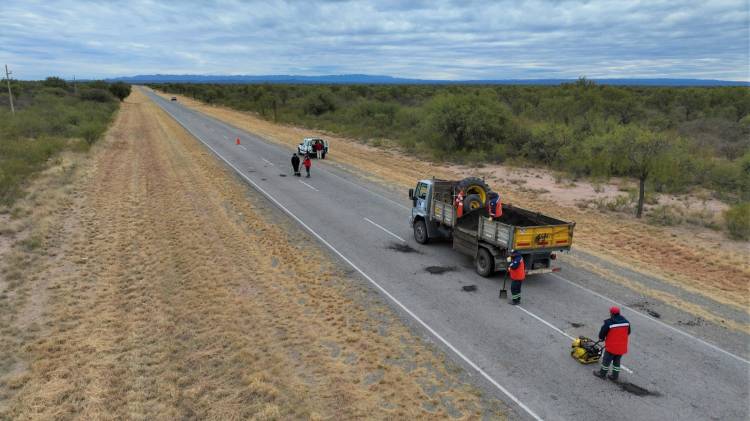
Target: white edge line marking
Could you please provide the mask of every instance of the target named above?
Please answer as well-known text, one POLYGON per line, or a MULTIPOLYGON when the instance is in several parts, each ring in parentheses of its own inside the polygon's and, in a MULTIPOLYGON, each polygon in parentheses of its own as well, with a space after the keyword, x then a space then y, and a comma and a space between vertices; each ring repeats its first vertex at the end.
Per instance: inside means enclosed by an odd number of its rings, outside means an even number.
POLYGON ((240 147, 246 150, 248 149, 243 145, 239 145, 240 147))
POLYGON ((366 217, 363 218, 363 219, 375 226, 379 228, 390 235, 398 239, 403 242, 407 242, 404 239, 380 225, 371 220, 366 217))
MULTIPOLYGON (((554 330, 567 337, 572 340, 577 339, 563 331, 540 317, 529 311, 519 305, 516 307, 554 330)), ((621 364, 622 369, 631 374, 633 374, 632 370, 621 364)))
POLYGON ((160 108, 174 118, 179 124, 211 150, 239 175, 251 184, 259 191, 281 209, 306 229, 314 236, 365 278, 399 307, 409 315, 429 332, 487 380, 508 397, 534 419, 541 421, 544 420, 508 390, 501 385, 490 376, 475 363, 467 357, 420 318, 399 301, 380 285, 345 256, 324 239, 294 214, 252 180, 241 172, 231 163, 200 137, 194 133, 169 111, 162 107, 160 108))
POLYGON ((750 364, 750 360, 744 358, 734 354, 706 341, 686 332, 676 328, 662 321, 642 313, 626 305, 619 303, 616 301, 592 290, 567 279, 552 272, 551 275, 561 280, 588 292, 600 298, 610 302, 622 308, 628 309, 629 311, 642 317, 657 323, 671 330, 694 340, 714 350, 718 351, 747 364, 750 364))
POLYGON ((274 166, 274 164, 270 161, 262 157, 261 158, 262 160, 268 164, 272 166, 274 166))
POLYGON ((311 185, 301 180, 297 180, 301 183, 305 185, 311 189, 315 191, 319 191, 318 189, 311 185))

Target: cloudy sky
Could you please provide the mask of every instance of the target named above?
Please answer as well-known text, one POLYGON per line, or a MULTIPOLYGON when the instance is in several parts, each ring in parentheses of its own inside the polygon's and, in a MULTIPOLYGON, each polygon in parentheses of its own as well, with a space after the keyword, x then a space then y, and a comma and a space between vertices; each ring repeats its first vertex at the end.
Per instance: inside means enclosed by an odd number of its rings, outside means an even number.
POLYGON ((52 76, 91 78, 144 74, 289 74, 310 75, 364 73, 414 78, 449 79, 573 78, 583 75, 593 78, 654 77, 750 80, 750 1, 741 0, 502 1, 265 1, 261 2, 239 1, 50 1, 2 0, 0 7, 0 65, 7 63, 18 79, 37 79, 52 76))

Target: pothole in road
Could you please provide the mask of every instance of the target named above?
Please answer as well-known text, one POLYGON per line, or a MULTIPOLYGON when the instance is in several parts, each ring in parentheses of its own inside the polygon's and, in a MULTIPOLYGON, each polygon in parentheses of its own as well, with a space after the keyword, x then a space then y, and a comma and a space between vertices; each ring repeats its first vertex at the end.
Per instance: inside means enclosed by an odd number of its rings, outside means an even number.
POLYGON ((450 266, 427 266, 429 267, 425 267, 425 271, 426 271, 431 274, 435 275, 442 274, 448 272, 454 271, 456 267, 450 266))
POLYGON ((586 325, 582 323, 573 322, 569 322, 570 324, 573 328, 578 328, 583 327, 586 325))
POLYGON ((473 292, 477 290, 477 286, 475 285, 466 285, 462 287, 462 290, 466 292, 473 292))
POLYGON ((406 244, 394 242, 387 246, 388 249, 404 253, 419 253, 418 251, 407 244, 406 244))
POLYGON ((621 389, 627 392, 641 397, 646 396, 662 396, 659 392, 649 390, 629 382, 621 382, 617 384, 621 389))

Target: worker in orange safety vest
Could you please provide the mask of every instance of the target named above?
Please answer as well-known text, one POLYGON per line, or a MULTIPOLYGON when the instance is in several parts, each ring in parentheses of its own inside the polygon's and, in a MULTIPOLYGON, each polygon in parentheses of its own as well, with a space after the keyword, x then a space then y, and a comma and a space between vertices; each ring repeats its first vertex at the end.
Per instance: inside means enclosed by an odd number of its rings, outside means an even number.
POLYGON ((511 256, 507 258, 509 263, 508 269, 511 280, 511 302, 514 306, 520 304, 521 296, 521 289, 522 283, 525 279, 525 263, 521 254, 516 250, 511 250, 511 256))
POLYGON ((456 206, 457 218, 461 218, 463 215, 464 202, 465 194, 463 190, 460 190, 456 196, 454 203, 455 208, 456 206))
POLYGON ((621 315, 619 307, 615 306, 610 308, 610 318, 605 320, 599 332, 599 339, 605 341, 605 350, 602 359, 600 370, 594 370, 594 375, 600 378, 604 379, 609 370, 610 362, 612 365, 612 373, 608 376, 611 381, 617 381, 621 367, 621 357, 628 352, 628 341, 631 331, 630 322, 621 315))

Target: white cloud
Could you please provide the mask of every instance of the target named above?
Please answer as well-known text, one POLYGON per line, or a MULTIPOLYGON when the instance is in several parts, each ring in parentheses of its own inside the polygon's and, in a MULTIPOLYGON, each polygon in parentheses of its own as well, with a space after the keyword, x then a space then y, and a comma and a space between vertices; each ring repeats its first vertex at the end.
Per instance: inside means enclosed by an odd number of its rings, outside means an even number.
POLYGON ((368 73, 420 78, 484 79, 560 77, 705 77, 738 80, 749 80, 750 18, 747 0, 693 1, 497 1, 432 1, 406 2, 394 1, 224 1, 160 2, 145 0, 113 2, 11 0, 0 5, 0 60, 12 66, 17 76, 32 79, 50 75, 96 77, 154 73, 238 74, 315 74, 368 73))

